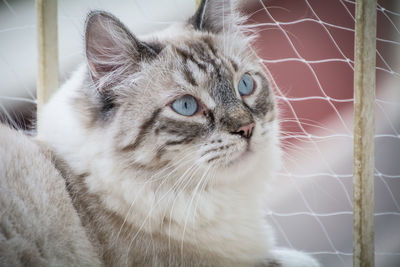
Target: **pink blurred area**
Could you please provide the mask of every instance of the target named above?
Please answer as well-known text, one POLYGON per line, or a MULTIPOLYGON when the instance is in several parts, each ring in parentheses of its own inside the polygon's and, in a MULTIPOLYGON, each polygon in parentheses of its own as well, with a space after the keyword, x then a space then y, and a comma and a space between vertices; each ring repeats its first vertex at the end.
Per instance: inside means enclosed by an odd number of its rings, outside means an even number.
MULTIPOLYGON (((313 98, 300 101, 292 101, 291 104, 298 118, 319 122, 336 119, 352 110, 352 101, 340 101, 353 99, 354 29, 355 4, 343 1, 275 1, 266 1, 267 12, 260 3, 247 11, 251 16, 248 22, 255 24, 264 23, 271 24, 280 23, 280 25, 263 25, 255 29, 259 36, 255 44, 256 49, 261 58, 266 60, 265 64, 272 76, 272 84, 278 95, 292 98, 329 97, 331 100, 313 98), (280 60, 294 58, 298 60, 279 61, 280 60)), ((399 69, 399 64, 397 58, 390 55, 393 51, 393 44, 377 40, 377 49, 382 56, 377 55, 377 67, 388 69, 386 65, 399 69)), ((392 40, 393 26, 390 20, 382 13, 378 11, 378 38, 392 40)), ((291 112, 287 102, 281 100, 281 117, 286 118, 292 118, 296 115, 291 112)), ((379 84, 393 74, 377 69, 377 90, 383 89, 379 84)), ((297 122, 293 123, 282 122, 283 130, 294 132, 301 131, 297 122)), ((395 1, 381 1, 389 8, 394 5, 395 1)), ((304 130, 313 132, 312 126, 303 124, 304 130)), ((352 125, 346 125, 350 130, 352 125)))
MULTIPOLYGON (((352 166, 353 96, 355 3, 351 1, 333 1, 311 0, 306 1, 280 0, 257 2, 248 8, 249 24, 256 25, 252 28, 260 36, 255 43, 255 49, 263 60, 273 88, 278 96, 282 132, 281 139, 284 152, 282 173, 274 184, 268 199, 272 212, 268 219, 274 223, 277 230, 278 244, 308 251, 320 260, 323 266, 352 266, 352 166)), ((376 266, 400 266, 400 234, 396 225, 400 225, 400 216, 382 213, 399 214, 400 190, 400 107, 400 47, 399 43, 400 9, 398 1, 387 1, 378 1, 377 47, 376 136, 376 172, 384 175, 377 175, 375 183, 376 266)))
MULTIPOLYGON (((304 1, 272 1, 267 3, 270 16, 266 16, 265 12, 258 12, 250 19, 257 21, 270 23, 279 22, 288 22, 293 24, 281 25, 267 28, 260 32, 260 39, 255 43, 261 57, 266 60, 276 60, 288 58, 298 58, 310 62, 309 64, 299 61, 290 61, 275 63, 264 63, 270 71, 277 88, 279 88, 278 95, 282 93, 287 98, 329 97, 335 99, 351 99, 353 95, 353 76, 352 63, 346 62, 328 61, 332 59, 348 59, 353 62, 354 31, 340 30, 327 26, 323 27, 320 23, 315 22, 318 18, 324 21, 350 29, 354 29, 354 22, 338 1, 311 1, 312 10, 304 1), (299 20, 304 20, 304 22, 293 23, 299 20), (323 64, 319 62, 329 60, 323 64)), ((294 101, 290 102, 296 114, 292 112, 287 102, 281 100, 281 118, 293 118, 297 116, 300 120, 307 119, 309 123, 301 124, 305 130, 312 133, 313 129, 310 122, 322 122, 337 117, 336 112, 343 112, 352 107, 350 102, 329 102, 324 99, 308 99, 310 100, 294 101)), ((301 132, 298 122, 282 122, 283 131, 301 132)), ((354 13, 354 5, 350 5, 349 10, 354 13)))

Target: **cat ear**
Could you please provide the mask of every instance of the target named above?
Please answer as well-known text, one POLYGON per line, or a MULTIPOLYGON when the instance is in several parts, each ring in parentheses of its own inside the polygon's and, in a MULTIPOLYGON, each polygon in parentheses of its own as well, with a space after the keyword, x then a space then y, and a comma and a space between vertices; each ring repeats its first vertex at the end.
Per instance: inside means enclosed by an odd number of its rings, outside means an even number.
POLYGON ((137 66, 138 62, 147 58, 155 58, 161 50, 157 47, 153 47, 145 43, 140 41, 115 17, 109 13, 101 11, 93 11, 89 13, 86 21, 85 32, 86 58, 93 79, 97 80, 105 75, 122 68, 127 69, 137 66))
POLYGON ((195 14, 189 19, 189 23, 193 25, 196 30, 207 31, 214 33, 219 33, 223 31, 227 31, 235 25, 234 20, 234 5, 231 0, 202 0, 195 14))

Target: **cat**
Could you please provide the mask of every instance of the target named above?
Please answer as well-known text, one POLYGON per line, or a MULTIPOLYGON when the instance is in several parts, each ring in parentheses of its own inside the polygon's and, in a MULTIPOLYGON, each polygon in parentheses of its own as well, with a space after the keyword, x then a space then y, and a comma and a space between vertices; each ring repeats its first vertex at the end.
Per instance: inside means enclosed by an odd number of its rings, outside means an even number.
POLYGON ((18 217, 10 224, 3 223, 10 215, 3 197, 1 209, 3 213, 0 244, 0 264, 13 256, 16 263, 19 257, 5 246, 5 232, 19 226, 20 239, 29 243, 35 253, 27 254, 22 262, 43 262, 50 265, 63 265, 114 266, 305 266, 310 267, 319 266, 316 260, 302 252, 275 247, 272 228, 266 222, 263 204, 268 180, 273 177, 279 166, 280 152, 278 138, 277 105, 259 59, 251 46, 252 37, 245 32, 240 25, 244 20, 236 10, 236 2, 225 0, 202 0, 194 15, 186 22, 174 24, 165 30, 139 39, 134 35, 113 15, 102 11, 90 11, 85 26, 85 61, 44 107, 38 121, 38 136, 33 140, 0 127, 1 133, 14 143, 22 143, 14 148, 4 143, 1 151, 3 168, 0 189, 7 191, 8 182, 14 179, 22 185, 15 186, 13 193, 24 202, 33 199, 27 206, 36 211, 25 214, 21 203, 18 217), (40 176, 42 187, 32 188, 25 186, 40 176), (47 228, 39 230, 47 246, 40 246, 37 241, 40 224, 47 228), (20 195, 27 188, 33 194, 24 200, 20 195), (24 235, 23 230, 30 222, 34 222, 30 233, 24 235), (63 227, 57 231, 57 225, 68 224, 70 233, 63 227), (18 155, 7 154, 7 149, 14 149, 18 155), (59 201, 52 191, 53 187, 60 195, 59 201), (29 177, 24 174, 19 168, 29 170, 29 177), (60 185, 60 181, 65 182, 65 189, 60 185), (37 207, 35 202, 44 204, 37 207))

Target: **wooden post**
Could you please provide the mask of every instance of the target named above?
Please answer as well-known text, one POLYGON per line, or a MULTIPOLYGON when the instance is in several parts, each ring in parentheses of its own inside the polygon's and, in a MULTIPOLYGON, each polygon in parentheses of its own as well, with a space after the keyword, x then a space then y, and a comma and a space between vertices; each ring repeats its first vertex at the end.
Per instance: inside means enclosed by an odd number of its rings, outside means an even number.
POLYGON ((374 211, 374 128, 375 116, 374 112, 375 98, 376 44, 376 0, 360 0, 356 2, 355 48, 354 95, 354 168, 353 189, 354 205, 353 210, 354 214, 353 223, 353 267, 367 267, 374 266, 374 219, 373 215, 374 211))
POLYGON ((58 46, 57 23, 57 0, 36 0, 37 24, 38 60, 37 94, 37 112, 39 113, 44 103, 47 102, 51 95, 58 87, 59 74, 58 61, 58 46))

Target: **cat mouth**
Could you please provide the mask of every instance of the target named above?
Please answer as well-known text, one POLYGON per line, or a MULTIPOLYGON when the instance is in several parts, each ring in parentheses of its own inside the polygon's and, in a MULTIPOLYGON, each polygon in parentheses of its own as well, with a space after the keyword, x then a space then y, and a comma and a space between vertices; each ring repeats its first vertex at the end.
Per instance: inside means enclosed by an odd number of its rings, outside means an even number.
POLYGON ((226 139, 218 138, 204 145, 204 148, 200 149, 198 156, 203 159, 201 160, 205 163, 214 167, 225 169, 233 166, 234 165, 241 165, 245 162, 248 162, 248 158, 251 157, 254 152, 254 146, 252 143, 250 138, 245 138, 239 137, 232 139, 226 139))

